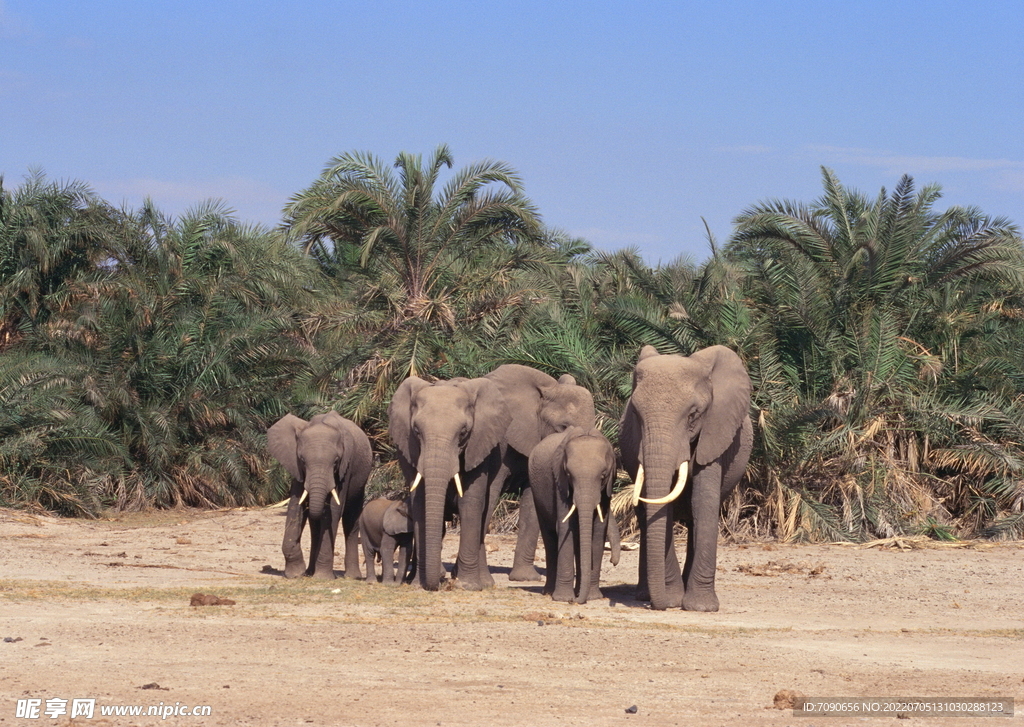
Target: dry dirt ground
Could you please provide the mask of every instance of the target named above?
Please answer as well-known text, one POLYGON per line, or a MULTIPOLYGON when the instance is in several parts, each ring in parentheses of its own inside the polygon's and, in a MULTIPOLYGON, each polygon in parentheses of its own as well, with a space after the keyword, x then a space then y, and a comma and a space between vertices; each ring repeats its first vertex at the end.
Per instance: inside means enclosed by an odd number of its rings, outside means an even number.
MULTIPOLYGON (((166 512, 107 521, 62 520, 0 510, 0 724, 175 725, 831 725, 1021 724, 1024 696, 1024 544, 951 547, 722 545, 717 586, 722 608, 718 613, 656 612, 632 599, 638 553, 627 551, 618 567, 605 566, 605 598, 580 606, 552 602, 536 584, 509 584, 506 577, 514 544, 511 536, 489 536, 497 588, 483 593, 435 592, 356 581, 286 581, 281 574, 283 511, 166 512), (787 688, 813 698, 914 697, 1017 699, 1014 719, 928 716, 809 717, 773 707, 773 696, 787 688), (17 701, 95 698, 95 717, 18 719, 17 701), (101 717, 101 706, 208 705, 210 717, 101 717), (234 600, 236 605, 192 607, 189 599, 196 591, 234 600)), ((455 539, 449 536, 445 551, 450 565, 455 539)))

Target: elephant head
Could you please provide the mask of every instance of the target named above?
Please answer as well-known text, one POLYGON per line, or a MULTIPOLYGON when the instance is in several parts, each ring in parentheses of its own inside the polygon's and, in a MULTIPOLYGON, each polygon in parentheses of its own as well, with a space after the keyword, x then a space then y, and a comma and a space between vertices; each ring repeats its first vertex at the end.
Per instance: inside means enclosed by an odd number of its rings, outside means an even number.
POLYGON ((586 389, 578 385, 573 375, 565 374, 557 380, 544 373, 530 367, 517 364, 504 364, 484 377, 495 382, 503 395, 512 417, 507 436, 509 445, 525 456, 545 437, 573 426, 589 429, 595 426, 596 416, 592 394, 586 389))
POLYGON ((295 481, 303 485, 302 501, 308 500, 309 516, 314 519, 322 517, 327 499, 332 496, 339 505, 336 483, 345 479, 346 470, 352 463, 352 458, 347 454, 353 443, 344 418, 334 411, 315 416, 309 422, 288 413, 267 430, 268 448, 272 456, 282 464, 295 481))
POLYGON ((584 429, 593 429, 596 423, 596 415, 593 396, 589 390, 577 384, 575 378, 569 374, 563 374, 555 384, 539 388, 541 399, 539 408, 540 434, 542 438, 550 434, 564 431, 570 427, 578 427, 584 429))
MULTIPOLYGON (((578 556, 576 566, 579 582, 576 603, 586 603, 589 597, 593 571, 598 570, 603 555, 604 527, 600 527, 600 532, 595 539, 595 516, 600 524, 610 517, 610 503, 616 470, 615 455, 611 444, 598 429, 568 428, 553 455, 553 465, 559 502, 568 506, 559 526, 569 524, 575 515, 578 533, 578 556)), ((618 561, 617 553, 613 553, 613 563, 618 561)))
MULTIPOLYGON (((411 488, 414 492, 422 484, 422 500, 417 499, 414 515, 417 526, 416 546, 420 559, 420 579, 424 589, 435 590, 439 587, 440 557, 445 500, 450 483, 454 483, 460 497, 464 495, 462 476, 480 467, 498 446, 503 444, 511 418, 500 391, 492 381, 484 378, 429 382, 417 377, 409 377, 399 386, 389 407, 389 433, 398 450, 400 459, 416 473, 411 488)), ((461 538, 466 538, 468 530, 482 527, 483 523, 463 522, 461 538)))
MULTIPOLYGON (((624 467, 635 480, 634 501, 646 502, 646 571, 652 606, 661 610, 667 605, 665 570, 667 548, 672 548, 671 527, 671 503, 682 494, 689 478, 695 471, 716 464, 724 471, 731 464, 721 460, 735 455, 745 420, 749 422, 750 379, 738 355, 726 347, 714 346, 695 352, 692 356, 660 355, 652 346, 644 346, 634 371, 632 393, 620 423, 620 447, 624 467)), ((690 497, 716 498, 714 505, 702 506, 701 513, 713 512, 713 527, 716 539, 722 481, 719 477, 717 491, 690 495, 690 497)), ((709 532, 712 523, 703 521, 697 524, 709 532)))

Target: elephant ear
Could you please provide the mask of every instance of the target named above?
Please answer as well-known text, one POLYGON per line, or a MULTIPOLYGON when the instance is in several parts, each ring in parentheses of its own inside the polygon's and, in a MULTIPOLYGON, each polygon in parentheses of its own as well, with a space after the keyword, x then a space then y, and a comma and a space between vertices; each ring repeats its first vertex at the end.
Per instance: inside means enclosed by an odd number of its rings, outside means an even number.
MULTIPOLYGON (((613 494, 613 490, 617 475, 614 449, 609 441, 606 452, 608 469, 608 473, 605 479, 604 486, 605 493, 610 499, 613 494)), ((594 433, 603 437, 603 433, 596 429, 594 433)))
POLYGON ((267 430, 268 451, 286 470, 294 480, 302 482, 304 478, 298 462, 296 436, 308 426, 308 422, 291 414, 287 414, 267 430))
POLYGON ((706 348, 694 353, 690 358, 708 367, 712 390, 712 403, 705 413, 695 453, 697 464, 705 465, 720 457, 734 441, 749 410, 750 405, 751 383, 747 370, 739 356, 729 348, 720 345, 706 348))
POLYGON ((396 391, 388 408, 389 424, 389 434, 401 456, 407 462, 415 466, 419 458, 419 441, 413 434, 411 423, 413 402, 417 393, 422 389, 431 384, 418 377, 412 376, 403 381, 396 391))
POLYGON ((388 535, 396 536, 412 532, 413 530, 413 522, 410 517, 407 510, 402 502, 396 502, 387 508, 383 517, 383 529, 388 535))
MULTIPOLYGON (((622 465, 631 478, 635 480, 640 463, 642 430, 639 417, 631 397, 627 403, 619 423, 619 445, 622 465)), ((652 345, 644 345, 638 357, 638 363, 650 357, 660 355, 652 345)), ((634 371, 633 390, 636 386, 636 377, 634 371)))
POLYGON ((567 373, 558 378, 558 384, 563 385, 577 385, 575 377, 567 373))
POLYGON ((631 399, 627 403, 619 424, 619 443, 622 465, 631 478, 635 480, 640 461, 641 429, 639 418, 631 399))
POLYGON ((501 392, 494 382, 486 378, 477 378, 459 383, 460 388, 468 393, 474 409, 474 417, 472 429, 464 448, 464 464, 467 472, 479 466, 497 445, 505 441, 506 434, 512 419, 501 392))
POLYGON ((569 474, 566 468, 567 448, 569 442, 581 435, 583 431, 575 427, 570 427, 564 431, 552 457, 557 494, 567 502, 571 504, 573 498, 569 478, 569 474))

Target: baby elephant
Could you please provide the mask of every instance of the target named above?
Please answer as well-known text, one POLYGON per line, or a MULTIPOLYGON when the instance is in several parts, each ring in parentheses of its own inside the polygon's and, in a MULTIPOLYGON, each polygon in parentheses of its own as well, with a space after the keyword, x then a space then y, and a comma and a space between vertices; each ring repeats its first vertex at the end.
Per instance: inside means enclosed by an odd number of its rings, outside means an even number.
POLYGON ((610 512, 610 504, 616 469, 615 457, 612 446, 599 430, 571 427, 562 432, 549 435, 535 447, 529 458, 529 475, 546 555, 546 580, 544 591, 559 601, 586 603, 591 596, 601 597, 598 589, 604 544, 607 538, 612 544, 612 564, 618 564, 620 543, 617 522, 610 512))
POLYGON ((413 521, 408 510, 409 500, 395 501, 384 498, 377 498, 365 504, 359 521, 361 539, 368 580, 376 581, 375 558, 379 553, 382 565, 382 583, 396 583, 394 560, 396 548, 399 552, 398 582, 409 582, 415 575, 415 558, 413 536, 413 521))

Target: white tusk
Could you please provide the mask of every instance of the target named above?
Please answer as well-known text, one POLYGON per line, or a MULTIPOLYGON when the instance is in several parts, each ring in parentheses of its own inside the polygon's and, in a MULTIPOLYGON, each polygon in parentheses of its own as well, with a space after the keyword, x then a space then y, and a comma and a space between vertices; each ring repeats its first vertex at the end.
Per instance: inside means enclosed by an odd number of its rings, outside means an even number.
POLYGON ((414 480, 410 489, 410 492, 415 491, 422 479, 422 474, 417 470, 416 476, 414 480))
POLYGON ((454 476, 454 480, 457 492, 459 497, 463 497, 463 489, 459 473, 457 471, 454 476))
POLYGON ((633 494, 632 503, 635 507, 639 503, 645 476, 643 465, 639 463, 633 494))
POLYGON ((304 490, 299 500, 299 504, 301 505, 304 503, 308 496, 308 491, 304 490))
POLYGON ((331 491, 334 499, 336 503, 340 506, 341 504, 337 491, 338 490, 332 489, 331 491))
POLYGON ((666 497, 655 499, 650 499, 640 498, 641 501, 650 504, 665 504, 673 501, 678 498, 683 491, 685 487, 688 474, 688 461, 684 461, 680 466, 677 478, 677 483, 671 492, 666 497))
POLYGON ((567 522, 575 511, 576 507, 575 503, 574 503, 564 518, 563 517, 562 523, 563 523, 567 522))
POLYGON ((604 522, 604 518, 600 503, 596 504, 596 509, 599 520, 603 523, 604 522))

